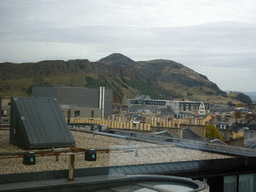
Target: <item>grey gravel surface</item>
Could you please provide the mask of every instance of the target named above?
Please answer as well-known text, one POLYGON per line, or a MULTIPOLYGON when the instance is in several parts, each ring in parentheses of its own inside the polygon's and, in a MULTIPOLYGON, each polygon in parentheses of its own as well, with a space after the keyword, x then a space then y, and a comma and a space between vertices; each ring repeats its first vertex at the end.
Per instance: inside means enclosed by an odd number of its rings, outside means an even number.
MULTIPOLYGON (((114 151, 97 153, 97 161, 88 162, 84 160, 84 154, 82 153, 76 154, 75 159, 75 168, 103 167, 107 166, 140 164, 169 162, 186 161, 208 159, 212 159, 233 158, 230 156, 222 155, 214 153, 205 152, 174 147, 173 145, 163 145, 144 142, 136 141, 130 141, 129 145, 127 140, 97 135, 93 141, 93 135, 85 132, 71 131, 76 143, 76 147, 88 149, 111 148, 125 148, 118 151, 114 151)), ((0 158, 0 174, 22 173, 27 172, 32 172, 56 170, 61 170, 68 169, 69 161, 69 156, 64 154, 60 156, 59 161, 57 161, 55 156, 36 157, 36 165, 28 166, 23 165, 23 158, 0 158)), ((16 146, 9 144, 9 131, 0 131, 0 152, 24 151, 24 150, 16 146)))

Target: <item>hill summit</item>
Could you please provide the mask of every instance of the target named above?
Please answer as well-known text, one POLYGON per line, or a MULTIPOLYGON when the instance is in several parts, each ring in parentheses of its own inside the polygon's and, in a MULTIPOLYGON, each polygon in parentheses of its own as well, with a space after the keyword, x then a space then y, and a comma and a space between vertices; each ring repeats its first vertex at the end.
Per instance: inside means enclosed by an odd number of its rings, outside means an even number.
POLYGON ((113 66, 117 67, 121 65, 126 65, 131 66, 135 64, 135 61, 134 61, 128 57, 122 54, 118 53, 114 53, 106 57, 99 60, 99 61, 97 62, 102 63, 108 66, 113 66))

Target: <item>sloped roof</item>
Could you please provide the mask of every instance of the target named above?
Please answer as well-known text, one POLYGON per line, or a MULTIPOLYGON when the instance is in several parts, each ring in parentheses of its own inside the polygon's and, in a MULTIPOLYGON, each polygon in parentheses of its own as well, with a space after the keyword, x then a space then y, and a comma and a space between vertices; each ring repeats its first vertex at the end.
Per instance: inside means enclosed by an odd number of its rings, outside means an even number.
POLYGON ((216 138, 212 137, 208 137, 205 139, 208 139, 210 143, 219 144, 223 145, 227 145, 227 144, 220 140, 216 138))
POLYGON ((154 135, 156 135, 168 137, 174 137, 172 138, 176 137, 169 132, 170 131, 165 130, 160 132, 155 132, 154 135))
POLYGON ((183 133, 182 138, 185 139, 194 140, 199 141, 208 142, 208 140, 202 137, 198 134, 189 128, 183 128, 183 133))
POLYGON ((134 98, 137 100, 152 100, 150 96, 148 95, 138 95, 134 98))
POLYGON ((256 147, 256 138, 251 138, 253 139, 248 139, 244 140, 244 147, 247 148, 251 148, 255 149, 256 147))
POLYGON ((31 149, 45 148, 60 147, 68 147, 75 146, 75 142, 66 122, 63 116, 58 103, 56 99, 48 97, 48 98, 19 97, 18 97, 11 99, 11 113, 10 136, 10 143, 24 148, 31 149))
POLYGON ((205 119, 206 122, 209 122, 212 118, 213 117, 207 116, 205 119))
POLYGON ((251 125, 245 124, 236 123, 232 125, 230 129, 230 132, 232 132, 236 133, 242 131, 242 130, 248 128, 246 129, 254 130, 256 127, 255 125, 251 125))

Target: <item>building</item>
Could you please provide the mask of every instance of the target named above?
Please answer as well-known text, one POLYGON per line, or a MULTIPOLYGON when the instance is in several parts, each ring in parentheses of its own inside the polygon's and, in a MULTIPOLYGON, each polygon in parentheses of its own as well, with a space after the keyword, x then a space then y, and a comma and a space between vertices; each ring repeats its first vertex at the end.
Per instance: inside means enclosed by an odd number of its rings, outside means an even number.
POLYGON ((146 95, 139 95, 134 98, 136 99, 127 99, 128 106, 128 110, 127 111, 130 115, 135 116, 138 114, 142 114, 140 115, 155 117, 155 116, 160 117, 165 117, 169 116, 170 117, 174 117, 174 114, 171 108, 170 104, 170 100, 165 100, 151 99, 150 96, 146 95))
POLYGON ((91 108, 72 106, 66 105, 68 106, 62 105, 61 108, 63 115, 67 123, 75 123, 77 119, 78 120, 84 120, 88 119, 93 120, 101 120, 102 118, 101 113, 101 109, 99 108, 91 108))
POLYGON ((228 105, 212 104, 210 107, 210 113, 213 115, 217 114, 226 115, 233 115, 235 112, 235 107, 234 109, 233 105, 228 105))
POLYGON ((32 87, 32 97, 53 97, 57 99, 67 121, 73 122, 75 118, 95 119, 102 118, 107 118, 108 116, 112 116, 112 105, 113 89, 105 89, 105 87, 95 88, 68 87, 32 87))
POLYGON ((136 97, 134 98, 136 99, 127 99, 128 105, 135 105, 152 106, 165 107, 165 108, 170 105, 170 100, 163 100, 151 99, 150 96, 146 95, 140 95, 136 97))
POLYGON ((10 98, 0 98, 0 113, 1 111, 0 118, 0 122, 5 123, 10 123, 10 98))
POLYGON ((210 108, 210 104, 207 102, 201 102, 185 101, 171 101, 170 104, 172 108, 172 109, 176 115, 177 115, 182 112, 194 112, 199 114, 199 110, 201 113, 208 113, 210 108), (201 109, 200 106, 201 104, 201 109), (200 110, 199 109, 200 107, 200 110))
POLYGON ((248 114, 246 113, 250 112, 248 108, 240 107, 236 108, 235 107, 235 111, 241 111, 242 114, 248 114))
POLYGON ((206 108, 203 102, 199 105, 198 114, 201 115, 206 115, 206 108))

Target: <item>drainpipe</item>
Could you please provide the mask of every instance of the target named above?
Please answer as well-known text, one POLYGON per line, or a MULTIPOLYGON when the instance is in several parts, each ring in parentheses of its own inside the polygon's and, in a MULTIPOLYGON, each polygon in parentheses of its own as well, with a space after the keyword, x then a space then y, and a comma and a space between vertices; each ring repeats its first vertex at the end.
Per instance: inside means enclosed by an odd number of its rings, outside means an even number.
POLYGON ((104 111, 105 97, 105 87, 100 87, 99 103, 99 109, 101 109, 101 118, 104 118, 104 111))
POLYGON ((2 107, 1 109, 2 105, 2 98, 0 96, 0 127, 1 129, 1 125, 2 113, 2 107))
POLYGON ((102 87, 100 87, 100 91, 99 100, 99 109, 101 109, 102 103, 102 87))
POLYGON ((102 112, 102 117, 104 120, 104 112, 105 98, 105 87, 102 87, 102 108, 101 106, 102 112))

